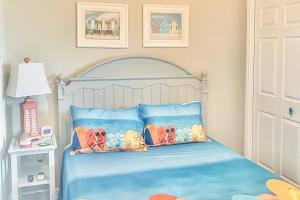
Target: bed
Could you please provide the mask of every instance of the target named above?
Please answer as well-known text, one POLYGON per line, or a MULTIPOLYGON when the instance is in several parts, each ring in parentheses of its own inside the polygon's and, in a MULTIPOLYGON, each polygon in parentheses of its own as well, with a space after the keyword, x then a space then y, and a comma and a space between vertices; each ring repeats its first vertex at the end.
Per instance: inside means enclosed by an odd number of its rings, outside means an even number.
POLYGON ((67 146, 70 141, 72 129, 69 109, 71 105, 90 108, 125 108, 134 106, 138 103, 158 104, 181 103, 198 100, 202 102, 202 113, 205 125, 207 126, 207 109, 208 83, 207 74, 203 73, 200 77, 190 74, 177 65, 157 58, 141 57, 125 57, 111 59, 94 65, 86 69, 74 78, 67 81, 60 77, 57 81, 59 140, 59 152, 61 163, 60 188, 60 200, 97 200, 102 199, 143 200, 154 194, 165 193, 191 200, 230 200, 233 195, 239 194, 256 195, 269 192, 265 185, 266 180, 277 177, 276 176, 234 152, 212 139, 204 143, 183 144, 155 147, 149 147, 147 152, 120 152, 81 154, 74 156, 69 156, 71 146, 67 146))
POLYGON ((253 195, 269 193, 264 183, 269 179, 276 177, 257 165, 247 160, 215 141, 204 143, 185 144, 155 147, 150 147, 148 152, 124 152, 81 154, 73 157, 69 155, 69 148, 64 153, 61 184, 61 199, 68 200, 82 199, 91 200, 107 199, 138 200, 145 200, 153 194, 162 193, 170 194, 190 200, 230 200, 233 195, 242 194, 253 195))

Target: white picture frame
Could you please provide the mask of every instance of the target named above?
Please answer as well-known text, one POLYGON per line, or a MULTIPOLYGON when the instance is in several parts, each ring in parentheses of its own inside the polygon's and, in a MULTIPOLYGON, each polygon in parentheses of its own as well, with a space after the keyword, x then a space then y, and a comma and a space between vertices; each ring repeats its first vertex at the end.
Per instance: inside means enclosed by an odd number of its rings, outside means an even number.
POLYGON ((77 4, 77 47, 91 47, 114 48, 128 48, 128 5, 126 4, 96 3, 98 2, 80 2, 80 0, 77 4))
POLYGON ((189 47, 189 5, 167 5, 147 4, 143 4, 143 47, 189 47))

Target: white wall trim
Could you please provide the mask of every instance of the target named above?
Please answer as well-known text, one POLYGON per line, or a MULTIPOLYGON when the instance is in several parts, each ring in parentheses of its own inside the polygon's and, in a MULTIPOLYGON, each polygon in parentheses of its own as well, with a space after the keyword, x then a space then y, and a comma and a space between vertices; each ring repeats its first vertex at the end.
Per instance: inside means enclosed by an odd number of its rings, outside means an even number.
POLYGON ((246 68, 246 82, 245 105, 245 137, 244 154, 247 158, 251 160, 252 159, 253 145, 253 111, 254 89, 254 66, 255 44, 255 4, 256 4, 255 0, 247 0, 247 45, 246 68))

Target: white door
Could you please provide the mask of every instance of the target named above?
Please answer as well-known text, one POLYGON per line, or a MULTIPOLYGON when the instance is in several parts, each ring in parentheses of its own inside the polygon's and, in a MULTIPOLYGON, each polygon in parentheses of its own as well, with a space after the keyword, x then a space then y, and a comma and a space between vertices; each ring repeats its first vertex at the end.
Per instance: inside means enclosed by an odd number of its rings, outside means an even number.
POLYGON ((286 179, 300 185, 300 0, 256 0, 255 17, 255 46, 254 69, 254 87, 253 128, 254 132, 253 139, 253 157, 256 162, 286 179))

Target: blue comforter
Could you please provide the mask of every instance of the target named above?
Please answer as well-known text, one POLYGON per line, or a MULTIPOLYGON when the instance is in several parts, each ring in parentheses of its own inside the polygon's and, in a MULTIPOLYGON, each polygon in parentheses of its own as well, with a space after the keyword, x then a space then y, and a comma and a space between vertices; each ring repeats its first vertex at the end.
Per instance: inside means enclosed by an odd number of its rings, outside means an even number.
POLYGON ((233 195, 238 194, 256 195, 269 192, 264 183, 269 179, 277 177, 269 172, 232 151, 215 141, 211 141, 204 143, 199 143, 154 147, 149 147, 148 152, 121 152, 103 153, 81 154, 73 156, 69 155, 70 149, 67 148, 64 153, 61 175, 60 196, 60 200, 147 200, 150 195, 164 193, 184 198, 187 200, 230 200, 233 195))

